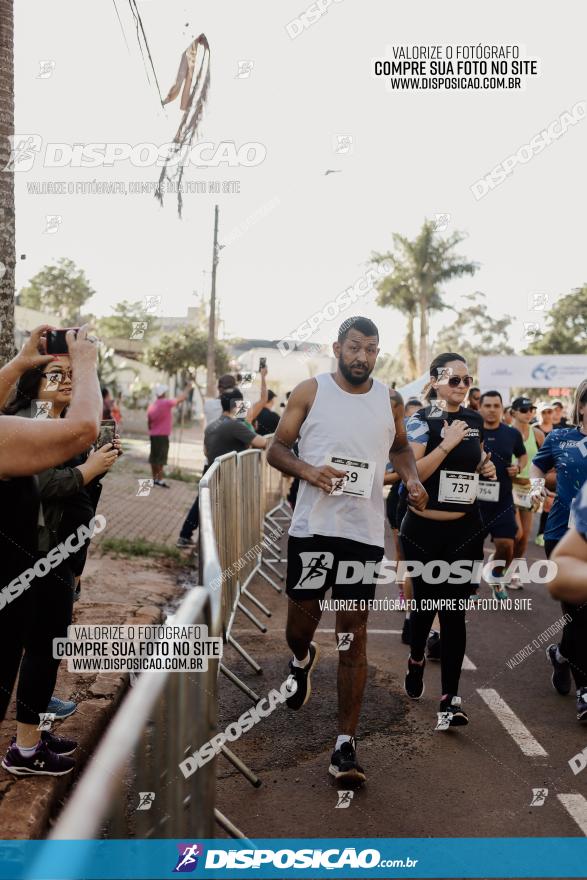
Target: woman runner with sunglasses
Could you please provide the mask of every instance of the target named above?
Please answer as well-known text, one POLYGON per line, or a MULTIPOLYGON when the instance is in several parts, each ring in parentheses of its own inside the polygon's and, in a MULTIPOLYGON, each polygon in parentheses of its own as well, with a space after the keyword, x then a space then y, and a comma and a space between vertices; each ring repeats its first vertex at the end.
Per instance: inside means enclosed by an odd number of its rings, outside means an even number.
POLYGON ((430 498, 426 510, 417 511, 410 507, 402 522, 400 536, 406 560, 420 562, 429 569, 434 580, 421 576, 411 576, 416 609, 411 614, 411 650, 405 682, 406 693, 413 699, 419 699, 424 693, 425 646, 436 611, 430 600, 445 602, 451 606, 438 608, 441 636, 441 668, 442 690, 437 730, 469 723, 458 693, 461 669, 466 647, 465 603, 471 592, 470 583, 452 583, 446 569, 448 564, 462 560, 478 561, 483 559, 483 526, 476 497, 479 475, 491 480, 496 478, 495 467, 483 450, 483 418, 479 413, 464 407, 462 403, 472 382, 464 357, 455 353, 443 353, 433 360, 430 367, 430 404, 413 415, 405 428, 417 463, 419 476, 430 498))
MULTIPOLYGON (((555 428, 548 436, 533 460, 529 476, 536 481, 532 489, 545 494, 545 475, 552 468, 556 468, 557 482, 557 495, 547 519, 544 535, 546 557, 550 558, 556 546, 574 524, 571 508, 574 499, 587 479, 587 378, 576 390, 573 417, 574 427, 555 428)), ((567 615, 560 644, 547 646, 547 655, 553 667, 552 684, 560 694, 567 695, 571 689, 571 673, 575 683, 577 720, 587 722, 587 604, 581 601, 574 603, 562 602, 563 613, 567 615)))

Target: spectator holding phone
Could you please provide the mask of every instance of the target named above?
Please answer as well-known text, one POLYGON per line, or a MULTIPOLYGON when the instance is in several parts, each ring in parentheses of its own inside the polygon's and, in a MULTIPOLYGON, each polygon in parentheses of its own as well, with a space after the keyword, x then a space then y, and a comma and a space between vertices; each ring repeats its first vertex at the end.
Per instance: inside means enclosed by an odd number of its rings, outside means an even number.
POLYGON ((267 395, 267 401, 257 416, 255 426, 257 433, 263 436, 273 434, 276 430, 280 420, 279 416, 273 409, 276 398, 276 394, 272 390, 268 390, 267 395))
MULTIPOLYGON (((38 560, 38 528, 40 508, 38 485, 33 475, 56 466, 87 449, 97 437, 102 404, 96 369, 96 348, 84 325, 76 333, 69 331, 64 335, 71 366, 70 385, 66 417, 35 419, 18 415, 1 415, 0 420, 0 552, 3 560, 0 581, 0 721, 4 719, 21 661, 25 643, 31 639, 31 622, 37 617, 42 597, 53 598, 45 575, 35 573, 24 588, 19 578, 25 571, 33 569, 38 560)), ((52 692, 51 674, 43 670, 40 676, 29 677, 25 683, 24 669, 20 677, 16 707, 17 733, 2 763, 4 768, 18 775, 62 775, 71 771, 75 762, 68 756, 76 749, 76 743, 38 729, 41 714, 46 712, 52 692)), ((47 334, 55 331, 49 325, 43 325, 35 329, 19 354, 0 370, 0 406, 4 406, 14 384, 32 369, 39 374, 39 387, 53 382, 44 373, 56 357, 47 353, 47 334)))
POLYGON ((163 384, 158 384, 153 388, 157 399, 147 408, 147 416, 151 447, 149 461, 151 466, 154 485, 164 488, 170 488, 169 484, 163 480, 164 468, 167 464, 169 448, 169 440, 172 430, 172 411, 180 403, 187 399, 192 386, 188 384, 183 392, 174 398, 167 398, 168 386, 163 384))
POLYGON ((204 403, 204 415, 206 427, 222 416, 222 409, 220 401, 222 394, 236 387, 237 381, 233 375, 229 374, 224 374, 218 380, 217 386, 218 394, 218 398, 208 398, 204 403))
MULTIPOLYGON (((47 694, 46 711, 52 713, 60 720, 73 714, 77 704, 52 697, 60 661, 53 658, 53 639, 67 636, 67 627, 71 624, 74 594, 85 564, 88 542, 87 538, 69 557, 45 575, 39 587, 30 616, 18 681, 17 698, 25 705, 33 705, 40 690, 47 694)), ((82 453, 64 464, 43 471, 37 476, 42 508, 37 533, 37 560, 44 559, 52 548, 76 535, 80 526, 90 527, 101 492, 99 478, 107 472, 118 456, 119 440, 82 453)), ((71 361, 68 355, 59 355, 42 367, 26 371, 19 380, 13 400, 4 409, 5 415, 22 415, 38 419, 39 403, 47 403, 48 407, 42 410, 51 419, 62 419, 72 398, 72 376, 71 361)), ((22 721, 18 724, 18 740, 25 750, 34 748, 38 739, 38 723, 22 721)), ((14 756, 8 767, 12 773, 22 769, 14 756)))
MULTIPOLYGON (((204 439, 204 450, 208 463, 204 468, 202 476, 217 457, 233 451, 239 452, 249 448, 264 448, 267 442, 265 438, 258 435, 237 416, 238 406, 243 400, 242 392, 236 387, 221 396, 222 416, 206 428, 204 439)), ((195 546, 192 533, 199 527, 199 495, 197 494, 193 504, 183 524, 176 546, 182 548, 195 546)))

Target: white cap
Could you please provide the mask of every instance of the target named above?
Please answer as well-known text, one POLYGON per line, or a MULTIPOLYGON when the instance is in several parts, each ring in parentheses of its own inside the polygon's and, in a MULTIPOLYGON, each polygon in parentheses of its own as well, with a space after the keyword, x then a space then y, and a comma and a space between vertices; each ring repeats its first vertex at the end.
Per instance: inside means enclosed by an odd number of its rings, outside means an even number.
POLYGON ((154 392, 157 398, 165 394, 168 390, 168 386, 164 384, 159 383, 154 386, 154 392))
POLYGON ((549 402, 544 402, 540 404, 539 404, 537 409, 537 413, 540 414, 546 410, 553 410, 553 406, 554 405, 549 402))

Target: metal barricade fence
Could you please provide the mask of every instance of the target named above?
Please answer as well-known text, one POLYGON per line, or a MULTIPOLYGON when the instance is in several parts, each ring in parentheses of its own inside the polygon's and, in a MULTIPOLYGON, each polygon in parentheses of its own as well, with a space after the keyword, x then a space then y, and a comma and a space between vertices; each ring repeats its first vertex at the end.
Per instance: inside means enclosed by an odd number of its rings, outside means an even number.
MULTIPOLYGON (((186 755, 208 742, 215 732, 217 661, 208 662, 208 670, 199 672, 146 670, 139 675, 135 684, 128 692, 50 835, 51 839, 89 839, 104 836, 111 838, 147 837, 212 836, 214 821, 215 769, 212 761, 186 780, 178 767, 186 755), (130 784, 136 797, 139 791, 153 796, 150 807, 137 811, 138 804, 129 803, 127 791, 130 784)), ((187 595, 173 619, 173 625, 183 626, 191 624, 206 625, 213 634, 212 607, 208 591, 203 587, 195 587, 187 595)))
MULTIPOLYGON (((232 632, 232 626, 236 612, 240 611, 264 634, 268 629, 242 600, 247 600, 266 617, 271 618, 271 612, 251 591, 251 581, 258 574, 279 593, 283 591, 263 566, 273 566, 273 572, 283 580, 283 575, 274 567, 279 560, 269 542, 270 538, 264 531, 266 524, 266 513, 279 502, 282 483, 280 474, 267 466, 265 451, 258 449, 250 449, 217 458, 200 482, 201 491, 200 523, 206 515, 202 502, 204 489, 210 493, 211 518, 222 571, 221 579, 211 586, 221 592, 226 646, 232 646, 258 676, 262 674, 262 667, 235 638, 232 632), (263 548, 269 548, 272 555, 270 561, 263 558, 263 548)), ((228 667, 226 655, 218 670, 256 704, 262 698, 228 667)), ((223 746, 220 753, 257 788, 262 780, 227 747, 223 746)))
MULTIPOLYGON (((263 496, 264 524, 266 529, 264 543, 267 553, 263 561, 265 567, 269 569, 271 573, 283 582, 285 578, 280 565, 287 563, 287 557, 281 555, 281 550, 275 535, 282 535, 285 527, 291 520, 292 512, 285 495, 286 485, 286 478, 278 471, 269 465, 265 456, 263 456, 263 496)), ((271 577, 265 573, 262 567, 260 574, 276 588, 277 586, 271 577)))
MULTIPOLYGON (((221 570, 219 583, 210 583, 211 589, 218 591, 222 604, 222 617, 225 633, 229 633, 237 606, 239 591, 239 579, 235 564, 239 557, 238 508, 238 460, 235 451, 217 458, 200 480, 199 489, 201 506, 202 490, 209 490, 210 494, 211 515, 214 539, 221 570)), ((201 561, 204 554, 200 554, 201 561)))
MULTIPOLYGON (((210 761, 186 779, 178 768, 183 759, 208 742, 217 730, 217 677, 220 670, 256 704, 261 698, 222 663, 208 661, 208 670, 196 673, 149 670, 142 672, 124 699, 50 835, 51 839, 181 837, 212 838, 214 819, 230 834, 242 838, 242 833, 215 808, 216 761, 210 761), (148 809, 138 809, 127 801, 130 787, 154 796, 148 809)), ((266 628, 240 600, 244 595, 269 617, 272 613, 249 591, 250 582, 257 572, 280 593, 281 589, 264 570, 263 547, 267 547, 267 513, 284 511, 281 474, 270 468, 262 450, 248 450, 219 457, 201 479, 199 489, 200 523, 199 587, 191 588, 173 618, 173 625, 206 624, 209 635, 220 636, 240 654, 259 675, 263 670, 230 634, 236 610, 241 610, 264 633, 266 628)), ((256 787, 262 783, 258 777, 225 745, 220 752, 256 787)), ((72 866, 73 874, 84 869, 82 865, 72 866)))

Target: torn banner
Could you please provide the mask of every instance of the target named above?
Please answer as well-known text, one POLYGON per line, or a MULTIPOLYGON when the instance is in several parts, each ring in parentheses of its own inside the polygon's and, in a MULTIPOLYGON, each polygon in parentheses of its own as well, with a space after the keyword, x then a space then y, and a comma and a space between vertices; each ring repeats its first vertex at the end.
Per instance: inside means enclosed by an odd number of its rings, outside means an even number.
MULTIPOLYGON (((182 55, 176 81, 163 102, 164 105, 175 100, 181 92, 180 108, 183 112, 183 116, 173 141, 173 145, 162 169, 155 197, 163 204, 163 189, 167 181, 171 181, 169 166, 187 147, 191 147, 206 104, 210 82, 210 47, 206 37, 202 32, 190 45, 182 55)), ((178 195, 178 213, 181 218, 183 201, 181 190, 181 183, 185 164, 180 160, 176 180, 178 195)))

